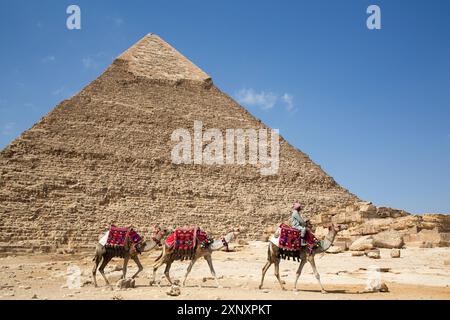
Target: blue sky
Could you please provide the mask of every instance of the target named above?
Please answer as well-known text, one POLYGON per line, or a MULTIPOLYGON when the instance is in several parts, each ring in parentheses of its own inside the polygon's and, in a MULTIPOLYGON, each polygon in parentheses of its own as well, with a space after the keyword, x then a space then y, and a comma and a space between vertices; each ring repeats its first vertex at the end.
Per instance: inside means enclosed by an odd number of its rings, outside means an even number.
POLYGON ((210 75, 218 87, 237 99, 257 117, 273 128, 279 128, 282 136, 306 153, 338 182, 363 199, 382 205, 401 208, 413 213, 434 212, 450 213, 450 18, 450 1, 443 0, 347 1, 120 1, 42 1, 0 0, 0 148, 4 147, 22 132, 30 127, 59 103, 77 92, 94 79, 121 53, 147 33, 154 31, 210 75), (82 30, 67 30, 66 25, 66 9, 72 3, 81 7, 82 30), (381 8, 382 30, 367 30, 367 6, 377 4, 381 8))

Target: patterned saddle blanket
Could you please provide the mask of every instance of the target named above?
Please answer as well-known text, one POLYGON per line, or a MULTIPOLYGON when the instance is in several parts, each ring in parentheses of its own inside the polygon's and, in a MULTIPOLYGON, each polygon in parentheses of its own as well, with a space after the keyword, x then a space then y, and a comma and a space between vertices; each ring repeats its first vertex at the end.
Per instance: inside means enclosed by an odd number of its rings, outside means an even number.
POLYGON ((309 230, 306 231, 303 245, 300 236, 300 231, 285 224, 280 224, 277 231, 278 237, 272 237, 271 242, 278 246, 281 249, 292 251, 297 251, 303 246, 309 246, 310 253, 319 246, 319 242, 312 232, 309 230))
POLYGON ((133 245, 137 246, 142 242, 143 238, 132 228, 120 228, 113 225, 110 228, 106 242, 106 246, 121 247, 125 246, 127 242, 128 237, 133 245))
POLYGON ((203 248, 207 248, 213 239, 209 238, 205 231, 204 231, 199 228, 177 228, 169 235, 165 241, 166 245, 170 248, 173 247, 175 252, 180 256, 192 256, 195 252, 199 244, 203 248))

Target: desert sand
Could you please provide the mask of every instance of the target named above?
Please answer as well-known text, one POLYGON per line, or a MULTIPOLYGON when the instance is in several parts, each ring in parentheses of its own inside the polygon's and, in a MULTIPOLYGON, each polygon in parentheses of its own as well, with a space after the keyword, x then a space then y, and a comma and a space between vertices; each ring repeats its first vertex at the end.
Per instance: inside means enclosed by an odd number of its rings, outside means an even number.
MULTIPOLYGON (((121 259, 115 258, 106 269, 106 275, 113 285, 112 289, 107 286, 98 272, 99 288, 93 287, 91 274, 93 253, 12 255, 0 257, 0 299, 114 299, 118 300, 139 299, 212 299, 216 300, 235 299, 415 299, 450 299, 450 248, 413 248, 401 249, 401 258, 390 258, 390 249, 381 249, 381 259, 372 259, 366 256, 353 257, 349 252, 316 256, 316 262, 323 284, 329 293, 323 295, 308 263, 305 267, 299 282, 299 292, 292 291, 298 262, 282 261, 280 267, 281 278, 286 282, 288 290, 282 291, 273 274, 273 267, 268 271, 263 289, 258 289, 261 271, 266 259, 267 243, 259 241, 250 241, 248 244, 237 246, 233 252, 214 252, 213 257, 214 266, 219 277, 222 288, 216 288, 205 260, 201 260, 196 263, 188 279, 186 287, 181 287, 181 295, 174 297, 167 294, 171 287, 163 275, 164 267, 159 269, 157 275, 157 285, 149 286, 152 272, 151 264, 160 251, 155 250, 144 255, 141 259, 145 269, 136 280, 136 288, 120 289, 114 285, 121 276, 121 259), (381 280, 387 284, 390 292, 378 292, 372 293, 365 290, 371 270, 375 267, 379 267, 381 280), (73 280, 73 270, 80 270, 79 288, 73 280)), ((188 261, 176 261, 172 266, 171 273, 172 279, 183 279, 188 261)), ((127 273, 129 277, 138 269, 131 261, 127 273)))

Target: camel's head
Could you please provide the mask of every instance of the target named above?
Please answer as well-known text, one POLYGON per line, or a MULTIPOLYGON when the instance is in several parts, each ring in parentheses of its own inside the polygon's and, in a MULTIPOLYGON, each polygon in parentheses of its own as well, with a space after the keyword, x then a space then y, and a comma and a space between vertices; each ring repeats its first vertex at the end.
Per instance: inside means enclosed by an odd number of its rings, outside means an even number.
POLYGON ((229 241, 233 241, 237 239, 238 235, 241 233, 241 229, 240 228, 236 228, 229 231, 231 232, 227 233, 231 235, 231 237, 229 241))
POLYGON ((152 235, 152 239, 159 244, 160 247, 161 245, 161 240, 168 235, 169 231, 169 230, 158 225, 155 225, 153 231, 152 235))
POLYGON ((145 240, 145 239, 141 241, 140 247, 140 251, 142 252, 146 252, 151 250, 157 246, 162 246, 162 244, 161 240, 168 234, 168 230, 164 228, 162 228, 158 225, 155 225, 153 231, 151 235, 151 239, 153 240, 153 245, 145 240))
POLYGON ((328 227, 329 231, 333 231, 336 232, 336 233, 347 229, 347 226, 346 225, 338 224, 333 224, 333 223, 328 227))

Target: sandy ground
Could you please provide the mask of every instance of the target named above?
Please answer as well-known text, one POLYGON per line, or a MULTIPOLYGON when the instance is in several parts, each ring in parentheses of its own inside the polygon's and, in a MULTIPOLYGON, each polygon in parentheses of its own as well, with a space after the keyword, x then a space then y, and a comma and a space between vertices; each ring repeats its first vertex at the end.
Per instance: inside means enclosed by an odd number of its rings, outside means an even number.
MULTIPOLYGON (((107 276, 114 285, 113 289, 106 287, 101 275, 97 274, 99 287, 95 289, 92 283, 91 272, 93 264, 92 254, 8 256, 0 258, 0 299, 147 299, 308 299, 450 299, 450 248, 410 248, 401 250, 402 258, 394 259, 390 257, 390 249, 381 249, 381 259, 372 259, 365 256, 352 257, 350 252, 317 256, 316 263, 324 285, 329 294, 322 294, 318 284, 312 273, 311 267, 307 264, 300 279, 298 292, 292 291, 297 263, 292 261, 282 261, 280 268, 281 277, 286 283, 287 291, 282 291, 273 273, 273 267, 267 272, 264 289, 258 290, 262 267, 266 261, 267 243, 255 241, 238 248, 238 252, 214 252, 213 262, 223 288, 215 288, 215 282, 211 279, 207 263, 203 259, 197 262, 192 271, 185 287, 181 287, 181 294, 175 298, 166 294, 170 287, 163 275, 164 266, 157 271, 157 285, 149 286, 152 260, 160 253, 156 251, 146 254, 141 259, 145 269, 136 280, 136 288, 128 289, 119 289, 114 286, 122 272, 113 270, 122 265, 121 259, 114 259, 107 268, 107 276), (389 292, 367 293, 365 289, 368 280, 378 276, 388 285, 389 292), (376 274, 371 271, 376 266, 382 271, 376 274), (80 277, 75 276, 79 271, 80 277)), ((172 266, 171 273, 172 279, 183 279, 188 263, 176 261, 172 266)), ((128 270, 129 277, 138 269, 131 260, 128 270)))

